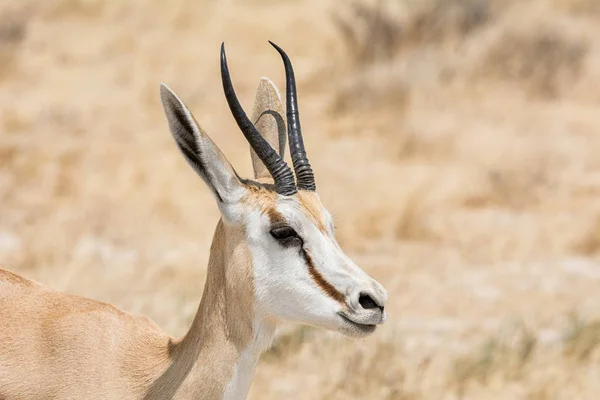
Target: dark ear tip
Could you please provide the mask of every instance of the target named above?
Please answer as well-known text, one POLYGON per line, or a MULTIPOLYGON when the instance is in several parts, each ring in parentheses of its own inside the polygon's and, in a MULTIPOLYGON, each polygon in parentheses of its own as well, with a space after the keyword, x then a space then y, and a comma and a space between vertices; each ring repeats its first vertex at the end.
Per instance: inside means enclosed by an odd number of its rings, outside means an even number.
POLYGON ((173 92, 164 82, 160 82, 160 97, 161 101, 164 106, 171 104, 175 99, 175 97, 173 92))
POLYGON ((161 82, 160 85, 160 91, 161 95, 170 92, 170 90, 168 86, 163 82, 161 82))

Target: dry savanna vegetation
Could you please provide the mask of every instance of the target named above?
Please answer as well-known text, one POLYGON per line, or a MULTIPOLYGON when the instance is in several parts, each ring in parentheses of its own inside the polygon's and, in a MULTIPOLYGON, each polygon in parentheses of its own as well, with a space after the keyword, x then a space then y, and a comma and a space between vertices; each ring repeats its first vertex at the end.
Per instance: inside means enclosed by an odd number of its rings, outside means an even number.
POLYGON ((210 194, 173 145, 159 102, 158 85, 162 80, 178 92, 243 176, 252 173, 248 147, 229 114, 219 81, 218 51, 221 40, 227 43, 230 66, 241 101, 249 110, 259 78, 268 75, 283 89, 283 67, 267 40, 280 44, 291 55, 299 82, 300 107, 305 139, 323 201, 334 214, 340 243, 357 262, 389 290, 388 322, 371 337, 357 342, 333 333, 287 324, 258 366, 250 397, 254 399, 596 399, 600 390, 600 5, 597 0, 331 0, 129 1, 91 0, 5 0, 0 2, 0 264, 61 290, 111 302, 128 311, 147 315, 175 336, 185 332, 201 296, 210 241, 219 214, 210 194))

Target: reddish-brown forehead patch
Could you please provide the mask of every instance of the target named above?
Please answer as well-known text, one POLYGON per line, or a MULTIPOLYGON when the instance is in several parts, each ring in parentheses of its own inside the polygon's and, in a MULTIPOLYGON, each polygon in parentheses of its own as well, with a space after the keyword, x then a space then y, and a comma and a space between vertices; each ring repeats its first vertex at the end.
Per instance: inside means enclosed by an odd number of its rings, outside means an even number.
POLYGON ((268 207, 266 210, 266 214, 268 215, 271 225, 280 224, 285 223, 286 221, 285 217, 274 208, 276 207, 268 207))
POLYGON ((250 184, 246 184, 245 187, 247 190, 247 195, 242 202, 254 208, 265 210, 269 208, 275 208, 277 200, 277 193, 274 192, 262 186, 258 185, 250 184))
POLYGON ((326 234, 327 230, 325 224, 324 214, 322 210, 322 205, 316 193, 308 191, 304 191, 300 190, 302 191, 298 191, 298 198, 302 206, 305 210, 312 221, 322 233, 326 234))
MULTIPOLYGON (((277 193, 262 186, 249 184, 245 186, 249 193, 244 200, 244 203, 254 208, 256 208, 267 214, 272 224, 279 223, 285 223, 286 220, 282 214, 277 211, 277 193)), ((323 207, 316 193, 308 191, 301 190, 297 192, 296 197, 301 207, 305 214, 311 221, 322 233, 327 234, 325 215, 323 211, 323 207)))

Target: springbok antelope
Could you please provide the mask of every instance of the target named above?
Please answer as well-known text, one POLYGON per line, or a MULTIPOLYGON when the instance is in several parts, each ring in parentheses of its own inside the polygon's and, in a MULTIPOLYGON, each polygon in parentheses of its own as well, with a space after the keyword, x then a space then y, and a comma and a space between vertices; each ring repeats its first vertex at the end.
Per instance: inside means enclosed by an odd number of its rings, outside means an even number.
POLYGON ((336 242, 332 220, 317 195, 313 173, 305 152, 300 126, 294 73, 289 58, 281 48, 271 43, 282 57, 286 73, 287 133, 295 176, 283 159, 285 129, 282 104, 276 87, 265 78, 260 81, 253 114, 254 125, 244 112, 237 98, 231 81, 223 44, 220 57, 222 81, 227 102, 240 129, 250 144, 255 177, 254 181, 241 179, 225 157, 199 125, 183 102, 165 84, 160 85, 161 99, 172 135, 186 160, 212 191, 221 214, 212 243, 205 288, 197 313, 186 335, 178 339, 168 336, 146 317, 130 315, 108 304, 55 291, 6 270, 0 270, 0 399, 243 399, 247 395, 258 358, 271 344, 278 321, 289 320, 324 328, 357 337, 372 333, 385 319, 384 306, 387 292, 348 258, 336 242))

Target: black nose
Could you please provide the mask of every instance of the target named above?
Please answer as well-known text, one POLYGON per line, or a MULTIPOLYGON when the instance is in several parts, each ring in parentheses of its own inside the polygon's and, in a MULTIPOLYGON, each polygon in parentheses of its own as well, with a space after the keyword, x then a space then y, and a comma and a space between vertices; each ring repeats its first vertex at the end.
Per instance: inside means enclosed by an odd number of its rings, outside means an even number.
POLYGON ((384 307, 377 304, 370 295, 364 293, 360 295, 359 300, 360 305, 365 309, 372 309, 379 308, 382 312, 384 311, 384 307))

